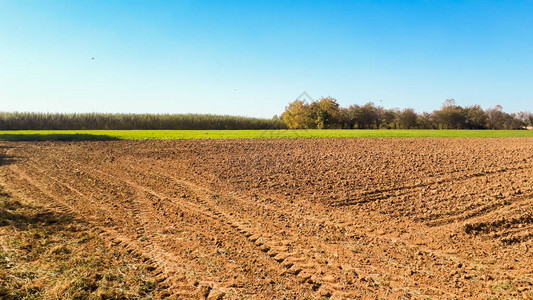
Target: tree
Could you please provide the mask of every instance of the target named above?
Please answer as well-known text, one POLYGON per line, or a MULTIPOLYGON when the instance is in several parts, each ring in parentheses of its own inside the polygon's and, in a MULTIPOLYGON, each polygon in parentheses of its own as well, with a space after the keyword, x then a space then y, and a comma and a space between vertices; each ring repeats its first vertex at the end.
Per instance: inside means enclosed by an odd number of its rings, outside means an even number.
POLYGON ((356 106, 358 105, 353 105, 348 108, 340 108, 339 111, 339 120, 342 129, 354 129, 356 123, 356 119, 354 111, 359 108, 356 106), (355 106, 358 108, 353 107, 355 106))
POLYGON ((504 129, 521 129, 525 127, 526 125, 526 123, 519 119, 517 115, 513 113, 514 114, 511 114, 505 113, 504 129))
POLYGON ((435 121, 438 123, 440 128, 449 129, 459 129, 466 128, 466 114, 464 109, 460 106, 456 105, 454 99, 446 99, 440 110, 434 112, 435 121))
POLYGON ((504 128, 504 124, 506 117, 504 112, 503 111, 503 107, 500 105, 496 105, 495 107, 487 109, 486 111, 487 119, 487 125, 489 129, 502 129, 504 128))
POLYGON ((359 129, 370 129, 374 127, 378 122, 377 121, 379 116, 377 112, 373 103, 369 102, 355 110, 355 122, 356 122, 359 129))
POLYGON ((302 100, 295 100, 286 107, 285 110, 281 116, 282 120, 284 121, 288 128, 293 129, 306 129, 313 128, 313 121, 309 104, 302 100))
POLYGON ((407 129, 416 128, 417 126, 417 115, 413 108, 408 108, 403 110, 398 114, 398 124, 400 128, 407 129))
POLYGON ((527 125, 533 126, 533 113, 526 111, 522 111, 517 114, 517 118, 527 125))
POLYGON ((450 99, 446 99, 442 106, 443 108, 446 107, 456 107, 457 105, 455 99, 451 98, 450 99))
POLYGON ((434 121, 434 115, 426 112, 421 113, 423 114, 418 115, 417 122, 419 126, 419 128, 424 129, 436 129, 437 127, 434 121))
POLYGON ((384 127, 388 129, 393 128, 395 129, 398 128, 397 117, 397 115, 401 112, 397 109, 387 109, 383 111, 382 119, 382 123, 383 123, 381 127, 384 127))
POLYGON ((472 129, 482 129, 486 128, 487 119, 487 115, 479 105, 474 105, 466 108, 465 107, 466 119, 466 124, 467 128, 472 129))
POLYGON ((314 125, 313 128, 322 129, 326 129, 336 127, 339 125, 339 105, 335 99, 330 97, 325 97, 311 103, 310 105, 310 109, 314 125))

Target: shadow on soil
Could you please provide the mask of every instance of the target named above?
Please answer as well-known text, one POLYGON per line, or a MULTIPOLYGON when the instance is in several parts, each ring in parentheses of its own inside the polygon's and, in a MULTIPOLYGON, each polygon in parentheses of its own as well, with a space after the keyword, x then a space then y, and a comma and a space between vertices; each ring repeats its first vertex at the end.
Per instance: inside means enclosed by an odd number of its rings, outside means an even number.
MULTIPOLYGON (((0 186, 0 227, 7 226, 13 226, 19 230, 28 230, 29 228, 42 227, 53 224, 59 226, 55 226, 54 230, 62 230, 61 224, 62 225, 66 226, 75 222, 79 223, 80 221, 76 220, 72 217, 51 212, 41 209, 40 207, 23 204, 18 201, 11 198, 9 194, 3 191, 0 186)), ((11 147, 0 145, 0 166, 10 164, 16 159, 12 156, 5 155, 3 152, 11 147)))
POLYGON ((13 163, 15 161, 15 157, 12 156, 0 155, 0 166, 7 165, 13 163))
POLYGON ((117 138, 106 135, 86 134, 68 134, 63 134, 0 134, 0 141, 103 141, 118 140, 117 138))
POLYGON ((20 203, 20 202, 11 198, 10 195, 4 192, 0 192, 0 227, 7 226, 12 226, 19 230, 24 230, 40 228, 41 229, 50 229, 55 231, 70 230, 71 224, 79 224, 84 222, 74 218, 74 217, 54 212, 44 210, 39 207, 20 203))
POLYGON ((15 161, 15 157, 14 156, 6 155, 5 153, 7 150, 12 148, 13 147, 3 146, 5 145, 0 145, 0 166, 7 165, 12 163, 15 161))

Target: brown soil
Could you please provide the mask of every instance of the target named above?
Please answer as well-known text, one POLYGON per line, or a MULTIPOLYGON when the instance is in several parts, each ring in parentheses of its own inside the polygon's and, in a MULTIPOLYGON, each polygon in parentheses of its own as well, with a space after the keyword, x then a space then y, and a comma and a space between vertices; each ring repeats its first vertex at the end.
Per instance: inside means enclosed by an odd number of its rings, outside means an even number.
POLYGON ((164 296, 217 299, 252 298, 334 298, 485 298, 498 297, 533 298, 533 138, 504 139, 331 139, 261 140, 150 141, 2 143, 1 180, 8 190, 22 198, 30 198, 55 210, 73 215, 89 224, 110 249, 117 249, 144 262, 152 271, 164 296))

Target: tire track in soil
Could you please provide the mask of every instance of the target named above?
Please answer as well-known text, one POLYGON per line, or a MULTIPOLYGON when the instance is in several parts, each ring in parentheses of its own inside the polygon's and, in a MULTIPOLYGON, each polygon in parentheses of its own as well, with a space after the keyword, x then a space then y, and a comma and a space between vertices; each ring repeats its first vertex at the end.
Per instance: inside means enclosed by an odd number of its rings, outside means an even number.
MULTIPOLYGON (((227 224, 231 228, 242 234, 257 246, 277 263, 286 270, 283 272, 296 275, 301 272, 297 269, 293 268, 288 264, 282 264, 283 260, 279 258, 284 256, 282 246, 276 244, 272 242, 267 242, 265 237, 256 238, 250 234, 246 232, 246 228, 239 223, 233 220, 228 215, 215 212, 213 213, 209 210, 205 210, 200 206, 189 201, 186 201, 189 210, 193 211, 202 211, 202 215, 210 216, 213 220, 217 220, 222 224, 227 224)), ((154 191, 136 184, 130 181, 122 180, 127 184, 152 195, 160 199, 165 199, 166 197, 158 194, 154 191)), ((221 286, 221 284, 213 283, 209 283, 209 292, 216 294, 219 297, 225 294, 220 290, 216 290, 215 287, 221 286)), ((307 278, 303 283, 309 283, 311 290, 317 290, 322 284, 316 281, 311 278, 307 278)), ((182 290, 189 291, 194 290, 194 288, 181 286, 179 291, 172 291, 172 294, 183 294, 182 290)), ((103 176, 107 177, 111 180, 115 180, 117 179, 99 170, 93 170, 103 176)), ((328 292, 322 291, 327 288, 327 284, 319 291, 319 295, 328 296, 328 292)), ((171 275, 167 277, 160 276, 160 282, 168 281, 171 275)), ((167 260, 163 259, 159 259, 156 261, 160 264, 166 264, 167 260)), ((124 243, 127 239, 123 237, 119 240, 124 243)), ((81 196, 85 197, 80 191, 75 191, 81 196)), ((114 231, 111 235, 115 234, 120 235, 115 232, 114 231)), ((174 272, 170 271, 166 272, 171 274, 174 272)), ((175 269, 175 267, 171 267, 170 270, 175 269)), ((57 184, 61 184, 57 179, 57 184)), ((187 297, 191 299, 196 297, 187 297)), ((48 179, 52 179, 49 175, 48 179)), ((302 278, 306 279, 304 275, 302 278)), ((128 244, 126 248, 130 245, 128 244)))
MULTIPOLYGON (((398 246, 397 242, 404 244, 412 251, 416 253, 428 253, 433 257, 440 257, 444 261, 450 262, 454 265, 460 264, 464 266, 479 266, 480 262, 474 263, 464 258, 461 258, 442 251, 436 250, 426 247, 421 246, 395 236, 372 234, 365 234, 370 237, 381 240, 385 240, 390 243, 390 241, 396 241, 394 246, 398 246)), ((189 182, 182 181, 180 182, 193 186, 193 188, 205 191, 211 191, 203 186, 199 186, 189 182)), ((447 295, 451 297, 458 297, 458 296, 437 288, 429 287, 428 288, 447 295)), ((333 224, 336 228, 343 229, 349 228, 343 222, 338 224, 333 224)), ((491 271, 485 266, 486 270, 485 273, 488 274, 492 273, 497 274, 496 270, 491 271)), ((273 209, 279 211, 284 209, 276 205, 273 209)), ((228 197, 232 200, 239 199, 234 195, 228 197)), ((433 262, 434 265, 438 265, 443 262, 433 262)), ((262 202, 257 202, 258 205, 264 206, 262 202)), ((202 199, 207 199, 210 197, 202 197, 202 199)), ((383 271, 383 269, 374 269, 376 270, 383 271)), ((173 178, 177 181, 181 180, 173 178)), ((239 201, 244 202, 244 199, 239 201)))
MULTIPOLYGON (((215 202, 204 200, 207 199, 215 198, 219 196, 217 193, 214 193, 210 190, 203 187, 200 187, 189 182, 184 181, 173 178, 173 180, 183 186, 184 185, 195 193, 202 195, 196 199, 204 205, 209 209, 213 209, 218 212, 222 214, 229 215, 226 213, 221 213, 221 208, 216 204, 213 203, 215 202)), ((248 225, 249 230, 243 229, 242 226, 247 227, 240 222, 241 228, 241 233, 246 234, 247 231, 249 235, 258 236, 257 234, 253 234, 249 232, 250 228, 248 225)), ((284 256, 289 253, 277 253, 269 253, 273 256, 276 255, 281 262, 284 256)), ((234 196, 232 196, 229 201, 231 201, 239 199, 239 202, 244 203, 243 198, 237 198, 234 196)), ((270 213, 275 213, 276 210, 279 210, 279 206, 275 208, 269 207, 267 208, 270 209, 270 213)), ((288 242, 287 240, 283 241, 275 243, 273 244, 279 247, 280 244, 283 244, 288 242)), ((314 261, 311 259, 307 255, 307 259, 302 259, 302 261, 314 261)), ((358 268, 358 273, 364 274, 366 273, 358 268)), ((330 268, 332 267, 328 267, 322 266, 318 269, 330 268)), ((266 207, 264 203, 259 203, 260 206, 266 207)), ((300 259, 296 257, 295 261, 300 261, 300 259)), ((308 272, 302 272, 302 274, 308 274, 308 272)), ((266 236, 272 238, 272 235, 268 235, 266 236)), ((287 260, 291 259, 291 257, 287 257, 287 260)), ((263 237, 259 239, 265 239, 264 235, 263 237)), ((300 272, 298 268, 296 272, 300 272)), ((310 265, 313 267, 314 263, 310 265)))
POLYGON ((532 167, 521 166, 513 168, 510 167, 502 169, 471 174, 461 175, 455 178, 439 179, 433 182, 417 184, 387 189, 380 189, 362 193, 359 200, 353 199, 334 200, 326 202, 333 207, 340 207, 361 204, 386 199, 390 197, 398 197, 412 194, 415 189, 436 186, 445 183, 455 183, 489 175, 495 175, 505 173, 511 171, 519 171, 523 170, 528 171, 532 171, 532 167))
MULTIPOLYGON (((110 239, 111 245, 116 246, 121 246, 128 253, 143 257, 145 261, 150 263, 152 269, 156 270, 154 275, 160 284, 164 287, 166 286, 169 291, 166 296, 170 295, 193 299, 203 295, 204 297, 216 299, 224 295, 218 283, 207 281, 196 281, 191 284, 175 283, 170 279, 175 277, 176 270, 191 268, 189 267, 178 266, 172 263, 181 260, 168 254, 166 250, 160 248, 156 245, 152 245, 152 250, 146 252, 146 245, 140 245, 134 240, 118 232, 119 231, 108 228, 103 229, 96 227, 95 231, 101 235, 110 239)), ((34 186, 42 192, 50 200, 57 204, 58 208, 66 212, 83 216, 85 218, 90 218, 90 215, 86 215, 61 201, 57 201, 58 197, 46 192, 45 188, 16 167, 14 167, 16 172, 30 184, 34 186)), ((77 191, 77 193, 87 199, 83 194, 77 191)))
MULTIPOLYGON (((345 221, 331 222, 329 219, 312 216, 302 215, 303 218, 315 222, 320 222, 328 226, 334 227, 336 231, 345 231, 349 233, 346 235, 357 235, 361 237, 363 236, 367 238, 379 240, 396 247, 402 244, 413 253, 430 253, 437 257, 440 257, 444 261, 456 263, 461 262, 465 265, 470 264, 467 260, 436 250, 414 244, 409 241, 396 236, 374 234, 366 232, 362 233, 360 229, 349 225, 350 222, 345 221)), ((194 183, 174 178, 175 181, 191 187, 192 189, 206 193, 218 194, 205 187, 194 184, 194 183)), ((364 271, 361 268, 353 267, 357 272, 368 278, 373 278, 372 273, 383 273, 384 269, 381 269, 368 265, 366 267, 372 269, 368 271, 364 271)), ((454 298, 458 296, 448 291, 418 283, 418 285, 437 292, 442 295, 446 295, 454 298)), ((262 202, 253 202, 265 207, 267 207, 273 211, 280 211, 288 213, 291 212, 283 207, 277 206, 270 206, 262 202)), ((243 198, 236 195, 224 195, 222 196, 227 197, 228 201, 238 200, 243 203, 246 202, 243 198)), ((202 199, 207 199, 210 197, 202 197, 202 199)), ((388 276, 394 276, 391 272, 388 276)), ((414 280, 410 279, 411 283, 414 283, 414 280)), ((397 280, 400 282, 403 280, 397 280)))
MULTIPOLYGON (((205 199, 212 199, 220 196, 220 194, 209 189, 203 186, 200 186, 190 182, 178 179, 172 176, 166 176, 175 182, 192 190, 194 193, 199 194, 198 201, 202 204, 215 210, 220 212, 221 208, 213 201, 208 201, 205 199)), ((354 270, 365 280, 373 281, 376 277, 371 275, 373 273, 379 273, 383 274, 384 269, 379 269, 368 264, 366 267, 372 270, 365 271, 359 267, 350 266, 350 269, 354 270)), ((418 252, 421 250, 429 253, 434 251, 429 249, 421 249, 417 246, 401 239, 392 237, 388 238, 377 235, 368 235, 369 237, 381 240, 389 243, 394 240, 406 243, 413 252, 418 252)), ((314 222, 324 222, 338 230, 348 229, 341 224, 335 224, 330 222, 325 219, 312 216, 302 215, 308 222, 310 218, 314 222)), ((259 205, 268 210, 272 214, 281 212, 290 213, 284 207, 276 206, 271 206, 262 202, 254 202, 254 205, 259 205)), ((431 290, 441 295, 446 295, 453 298, 457 296, 445 290, 421 284, 417 284, 428 290, 431 290)), ((234 195, 226 195, 222 194, 222 197, 226 198, 226 202, 235 202, 235 200, 243 204, 247 202, 244 198, 234 195)), ((243 228, 238 226, 241 233, 251 235, 258 236, 248 230, 243 228)), ((132 173, 136 173, 143 172, 143 170, 132 170, 131 166, 121 165, 121 169, 129 167, 132 173)), ((282 258, 288 253, 272 253, 272 255, 278 255, 282 258)), ((438 255, 449 260, 451 256, 439 253, 438 255)), ((318 269, 331 269, 331 266, 327 266, 321 265, 318 269)), ((404 286, 406 281, 405 278, 397 281, 403 282, 397 286, 404 286)), ((397 277, 394 273, 389 273, 384 276, 397 277)), ((283 241, 274 243, 276 245, 283 244, 283 241)), ((421 294, 420 292, 415 290, 410 292, 421 294)), ((339 287, 334 287, 327 290, 335 290, 339 287)), ((409 282, 414 283, 414 279, 410 279, 409 282)), ((307 261, 312 261, 308 255, 307 261)), ((454 262, 460 259, 454 258, 454 262)), ((409 290, 404 287, 402 290, 409 290)), ((325 280, 331 280, 330 277, 325 280)))
MULTIPOLYGON (((193 185, 182 181, 175 181, 180 185, 194 194, 198 204, 184 199, 180 199, 180 204, 186 205, 189 209, 202 212, 202 215, 208 216, 222 224, 227 224, 239 234, 247 238, 252 245, 269 256, 275 262, 279 265, 281 274, 295 276, 299 283, 307 285, 321 297, 332 297, 336 299, 354 298, 356 295, 342 291, 342 287, 326 281, 331 281, 334 279, 326 277, 325 279, 315 275, 317 269, 321 270, 329 268, 305 255, 304 251, 290 251, 287 245, 292 243, 292 241, 276 238, 276 235, 268 234, 264 232, 258 232, 245 223, 234 218, 232 213, 226 212, 216 205, 207 200, 212 197, 211 191, 193 185)), ((126 184, 161 199, 167 199, 172 196, 162 194, 147 187, 126 179, 119 179, 126 184)), ((116 181, 116 177, 91 167, 92 171, 116 181)), ((77 167, 87 169, 87 165, 78 164, 77 167)), ((365 294, 376 293, 376 291, 364 291, 365 294)), ((356 271, 360 274, 366 274, 361 270, 356 271)), ((127 166, 123 166, 119 169, 123 170, 127 166)))
MULTIPOLYGON (((385 277, 394 277, 399 282, 398 286, 404 285, 405 280, 401 280, 392 273, 388 273, 384 274, 384 269, 380 269, 369 264, 366 268, 372 269, 369 271, 364 270, 360 267, 350 266, 349 270, 353 270, 362 278, 361 283, 365 281, 372 281, 377 282, 381 281, 371 274, 379 274, 385 277)), ((186 185, 194 191, 198 193, 209 195, 210 194, 218 195, 219 194, 203 186, 198 186, 193 183, 176 179, 177 182, 186 185)), ((332 223, 320 218, 311 218, 315 221, 321 222, 333 227, 338 231, 350 229, 346 226, 344 226, 340 223, 332 223)), ((450 297, 458 297, 456 295, 438 288, 421 284, 417 284, 423 288, 434 291, 439 295, 446 295, 450 297)), ((410 243, 399 238, 379 236, 380 235, 365 234, 370 238, 382 240, 388 242, 394 239, 409 246, 410 243)), ((408 288, 404 286, 403 288, 399 289, 412 294, 423 294, 420 290, 412 289, 413 287, 408 288)), ((235 195, 228 196, 223 194, 225 198, 233 200, 239 199, 243 202, 242 198, 235 195)), ((209 196, 200 198, 202 203, 207 206, 211 204, 203 199, 209 199, 209 196)), ((331 269, 331 266, 323 265, 317 268, 320 269, 331 269)), ((411 244, 411 245, 415 252, 420 250, 420 247, 411 244)), ((338 293, 338 287, 331 286, 326 290, 336 290, 338 293)), ((267 207, 273 211, 280 210, 279 207, 273 208, 267 207)), ((385 291, 382 295, 390 297, 385 291)), ((266 205, 263 203, 259 202, 259 205, 264 206, 266 205)), ((321 281, 331 280, 330 278, 321 281)), ((414 280, 409 280, 413 283, 414 283, 414 280)), ((312 270, 308 270, 308 272, 312 272, 312 270)), ((433 252, 430 250, 426 252, 433 252)), ((308 257, 306 261, 310 260, 308 257)), ((304 219, 308 220, 310 219, 306 218, 304 219)))
POLYGON ((509 245, 528 241, 533 239, 533 209, 533 195, 528 195, 501 208, 492 212, 489 214, 470 219, 468 223, 465 224, 464 229, 466 233, 476 235, 486 235, 494 239, 500 239, 502 243, 509 245))
MULTIPOLYGON (((27 188, 23 191, 12 187, 8 188, 10 192, 14 192, 18 196, 24 196, 23 198, 28 201, 39 205, 41 213, 60 214, 74 218, 79 217, 85 217, 84 215, 67 205, 53 197, 31 178, 26 173, 15 167, 11 175, 18 177, 18 184, 27 188), (36 200, 33 195, 29 195, 28 189, 37 194, 40 201, 36 200), (48 200, 45 204, 43 198, 48 200)), ((107 248, 122 247, 126 255, 134 258, 139 259, 151 276, 157 276, 162 273, 155 265, 152 260, 143 253, 134 248, 127 242, 130 240, 122 236, 117 232, 109 228, 103 229, 84 218, 84 229, 87 233, 98 237, 104 244, 107 248)), ((167 298, 170 293, 160 286, 161 292, 155 295, 156 297, 167 298)), ((4 174, 4 178, 0 179, 4 187, 9 186, 4 179, 10 175, 4 174)))
MULTIPOLYGON (((421 212, 411 213, 406 213, 409 217, 417 222, 421 222, 430 227, 446 225, 467 220, 492 213, 494 211, 502 210, 513 203, 522 201, 533 196, 533 192, 526 182, 520 186, 520 193, 498 198, 487 193, 485 194, 486 198, 485 203, 470 204, 468 208, 462 209, 457 209, 450 211, 444 208, 439 210, 442 213, 436 214, 432 214, 428 216, 421 212)), ((386 199, 394 202, 392 207, 385 211, 380 207, 368 206, 373 210, 377 209, 387 214, 396 215, 402 212, 402 207, 412 207, 407 202, 420 196, 425 190, 417 187, 413 190, 406 191, 400 194, 386 195, 378 197, 381 199, 386 199)), ((424 201, 425 206, 432 206, 436 207, 445 203, 453 203, 454 199, 463 198, 460 196, 456 196, 451 198, 443 198, 432 201, 424 201)), ((527 178, 533 168, 515 168, 521 171, 520 176, 527 178)), ((446 186, 428 186, 435 192, 437 188, 444 189, 449 188, 446 186)), ((478 176, 468 178, 470 179, 479 177, 478 176)), ((515 172, 514 177, 518 176, 515 172)), ((500 172, 494 172, 496 175, 500 172)), ((460 201, 466 202, 464 199, 460 201)), ((465 195, 470 196, 470 194, 465 195)))
MULTIPOLYGON (((90 231, 108 241, 108 247, 120 247, 127 253, 137 258, 141 259, 143 263, 147 264, 147 268, 152 274, 163 289, 168 291, 163 296, 164 298, 172 295, 189 299, 193 299, 199 296, 199 288, 195 285, 175 284, 171 285, 163 283, 168 279, 169 274, 174 274, 176 269, 183 268, 171 264, 177 260, 175 257, 169 257, 166 252, 153 250, 148 252, 134 240, 109 227, 102 227, 89 221, 90 231)), ((21 181, 26 182, 30 186, 34 187, 41 197, 45 197, 50 203, 54 203, 56 208, 60 211, 68 214, 80 216, 86 220, 90 220, 92 216, 87 215, 58 199, 61 198, 48 192, 46 187, 37 182, 23 171, 14 166, 9 166, 14 174, 19 177, 21 181)))
MULTIPOLYGON (((359 272, 363 273, 360 271, 359 271, 359 272)), ((102 175, 103 175, 103 174, 102 173, 102 175)), ((130 182, 130 184, 131 184, 131 183, 130 182)), ((381 269, 381 271, 382 271, 382 270, 381 269)), ((326 292, 326 294, 327 294, 327 293, 326 292)))
POLYGON ((514 197, 506 198, 504 203, 487 204, 487 205, 478 207, 469 211, 447 218, 438 219, 425 222, 427 226, 433 227, 445 225, 450 224, 455 222, 470 221, 470 222, 477 219, 484 218, 490 215, 496 214, 501 211, 510 209, 516 205, 520 205, 521 203, 530 201, 531 197, 533 197, 533 193, 529 194, 529 193, 518 197, 514 197))
MULTIPOLYGON (((380 240, 384 240, 388 241, 391 247, 397 247, 399 243, 406 245, 406 247, 410 249, 416 253, 428 253, 434 258, 435 256, 443 259, 441 260, 450 262, 454 265, 462 265, 467 267, 472 266, 480 266, 480 262, 474 262, 470 261, 466 258, 462 258, 451 254, 445 251, 437 250, 414 243, 396 236, 379 234, 375 234, 365 233, 366 236, 374 238, 380 240), (392 245, 389 241, 395 241, 392 245)), ((498 274, 499 270, 493 270, 489 267, 486 267, 491 265, 487 264, 482 267, 487 270, 483 273, 490 274, 498 274)), ((346 225, 351 222, 341 221, 337 224, 335 228, 346 229, 351 227, 346 225)), ((275 210, 281 210, 280 206, 275 206, 275 210)), ((204 189, 204 186, 199 186, 200 189, 204 189)), ((360 231, 356 227, 354 231, 360 231)), ((441 263, 437 262, 435 265, 440 265, 441 263)), ((228 196, 234 198, 236 196, 228 196)), ((416 227, 416 223, 412 225, 416 227)))
MULTIPOLYGON (((294 275, 298 276, 298 280, 302 283, 308 283, 312 290, 317 291, 319 295, 328 297, 329 296, 336 298, 343 298, 347 296, 341 292, 339 287, 328 283, 313 276, 312 274, 316 266, 308 263, 309 259, 300 257, 295 253, 287 252, 287 248, 283 245, 288 241, 278 241, 274 242, 271 235, 252 233, 250 228, 239 222, 234 220, 228 213, 224 213, 219 210, 208 208, 206 212, 202 207, 189 201, 186 201, 196 210, 202 210, 206 216, 212 211, 215 218, 221 218, 227 221, 229 225, 247 238, 264 252, 265 252, 275 261, 285 268, 283 271, 284 274, 294 275)), ((160 195, 154 191, 138 185, 130 181, 122 180, 129 185, 134 186, 161 199, 167 197, 160 195)), ((108 177, 112 180, 116 180, 115 177, 93 168, 93 172, 98 172, 100 175, 108 177)), ((80 165, 76 166, 87 168, 88 164, 80 165)), ((205 200, 199 200, 204 204, 209 204, 205 200)), ((76 164, 76 162, 68 162, 71 164, 76 164)))

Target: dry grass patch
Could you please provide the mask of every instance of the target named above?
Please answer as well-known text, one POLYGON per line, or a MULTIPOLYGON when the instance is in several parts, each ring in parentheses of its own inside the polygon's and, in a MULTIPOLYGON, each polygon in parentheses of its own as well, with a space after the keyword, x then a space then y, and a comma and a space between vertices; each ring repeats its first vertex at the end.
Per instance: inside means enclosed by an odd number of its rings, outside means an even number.
POLYGON ((158 289, 154 280, 141 262, 104 246, 103 241, 89 231, 87 224, 70 216, 60 214, 38 206, 15 199, 6 194, 0 194, 0 299, 149 299, 158 298, 158 289))

